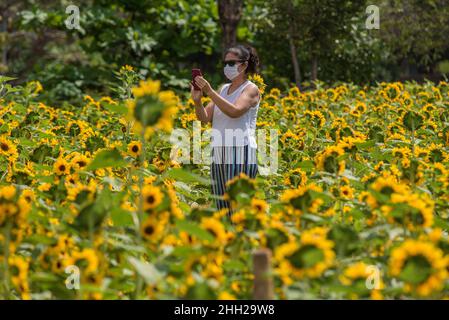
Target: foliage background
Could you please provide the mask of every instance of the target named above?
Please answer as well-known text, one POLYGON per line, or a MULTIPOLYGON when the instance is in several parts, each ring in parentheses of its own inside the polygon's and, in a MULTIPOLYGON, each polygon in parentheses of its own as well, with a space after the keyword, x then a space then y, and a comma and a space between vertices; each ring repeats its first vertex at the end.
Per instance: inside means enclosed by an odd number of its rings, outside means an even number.
POLYGON ((39 78, 46 90, 43 98, 55 104, 80 102, 81 92, 108 94, 108 85, 116 80, 110 71, 128 63, 138 68, 142 77, 162 79, 165 87, 176 88, 180 91, 187 89, 191 67, 200 66, 215 86, 223 81, 220 63, 223 43, 217 3, 242 5, 242 13, 236 31, 237 42, 251 43, 258 49, 262 63, 262 73, 269 87, 287 88, 294 82, 308 89, 310 80, 320 79, 328 83, 341 81, 365 84, 380 81, 413 80, 441 80, 449 71, 449 43, 445 40, 449 30, 449 4, 447 0, 404 1, 384 0, 368 3, 362 0, 286 0, 263 1, 259 0, 234 1, 222 0, 79 0, 75 1, 59 0, 3 0, 0 5, 0 73, 17 78, 16 84, 39 78), (365 29, 366 7, 369 3, 380 7, 380 30, 365 29), (69 15, 64 11, 70 3, 80 7, 80 30, 68 30, 63 22, 69 15), (295 79, 293 59, 298 61, 299 77, 295 79), (290 53, 293 45, 296 53, 290 53))

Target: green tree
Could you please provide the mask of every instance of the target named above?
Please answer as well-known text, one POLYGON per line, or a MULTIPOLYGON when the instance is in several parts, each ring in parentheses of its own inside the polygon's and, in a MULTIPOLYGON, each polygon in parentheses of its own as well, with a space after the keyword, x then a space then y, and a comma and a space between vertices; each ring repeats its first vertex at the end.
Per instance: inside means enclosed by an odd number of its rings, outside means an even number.
POLYGON ((432 72, 435 65, 440 61, 444 59, 449 59, 449 42, 447 41, 449 33, 449 0, 412 0, 408 1, 392 0, 385 0, 380 5, 380 14, 381 20, 379 37, 385 45, 385 49, 391 53, 390 58, 390 63, 392 67, 397 66, 401 68, 395 72, 402 72, 404 78, 408 78, 413 75, 411 73, 412 69, 422 68, 427 72, 432 72))

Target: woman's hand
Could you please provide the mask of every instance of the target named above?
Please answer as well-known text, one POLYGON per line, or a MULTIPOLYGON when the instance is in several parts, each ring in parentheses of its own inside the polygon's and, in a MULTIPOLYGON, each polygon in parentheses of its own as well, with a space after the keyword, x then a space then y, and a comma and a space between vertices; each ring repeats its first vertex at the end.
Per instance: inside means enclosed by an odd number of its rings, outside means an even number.
POLYGON ((206 93, 208 96, 212 90, 212 88, 207 80, 200 76, 198 76, 194 79, 196 84, 202 91, 202 92, 206 93))
POLYGON ((192 100, 196 103, 201 103, 201 99, 203 95, 201 90, 195 90, 192 84, 190 85, 191 89, 191 96, 192 100))

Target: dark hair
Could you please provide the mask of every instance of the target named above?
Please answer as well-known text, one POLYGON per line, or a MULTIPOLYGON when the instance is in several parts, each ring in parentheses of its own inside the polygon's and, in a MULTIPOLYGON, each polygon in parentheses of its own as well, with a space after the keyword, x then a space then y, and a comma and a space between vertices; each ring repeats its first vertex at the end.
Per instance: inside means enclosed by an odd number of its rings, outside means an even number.
POLYGON ((259 58, 255 49, 252 47, 248 45, 236 45, 226 49, 224 56, 225 56, 229 53, 232 53, 238 56, 242 61, 246 61, 248 62, 248 66, 245 71, 246 74, 254 74, 258 72, 259 62, 259 58))

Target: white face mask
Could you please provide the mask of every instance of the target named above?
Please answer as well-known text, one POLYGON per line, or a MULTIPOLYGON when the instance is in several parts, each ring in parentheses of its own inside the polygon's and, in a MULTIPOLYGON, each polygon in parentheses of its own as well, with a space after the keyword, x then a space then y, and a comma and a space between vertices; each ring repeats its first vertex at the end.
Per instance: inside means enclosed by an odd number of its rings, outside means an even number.
POLYGON ((224 68, 224 73, 227 78, 232 81, 232 80, 236 78, 240 73, 238 70, 238 66, 236 63, 235 65, 231 67, 232 66, 226 65, 224 68))

